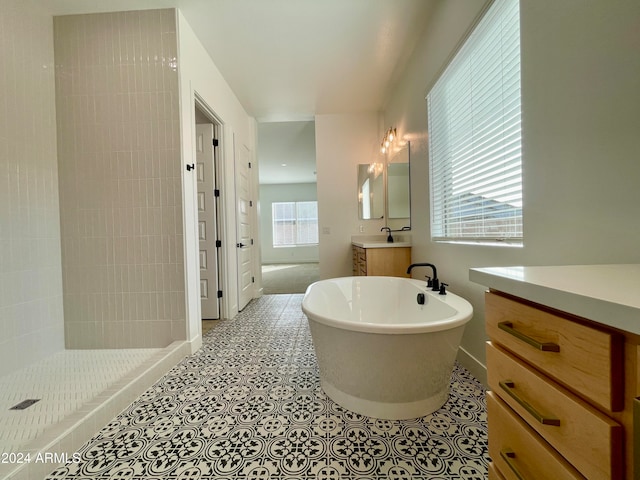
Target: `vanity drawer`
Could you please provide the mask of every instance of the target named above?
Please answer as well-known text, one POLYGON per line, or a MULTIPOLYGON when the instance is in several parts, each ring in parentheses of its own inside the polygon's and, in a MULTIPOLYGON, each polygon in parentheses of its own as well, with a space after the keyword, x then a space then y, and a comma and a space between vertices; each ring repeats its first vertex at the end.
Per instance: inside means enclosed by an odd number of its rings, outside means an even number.
POLYGON ((511 411, 509 407, 492 392, 487 392, 487 401, 489 442, 489 455, 497 468, 506 480, 530 479, 581 480, 585 478, 577 471, 552 448, 532 429, 511 411))
POLYGON ((364 248, 353 245, 352 247, 353 261, 353 276, 367 276, 367 266, 366 251, 364 248))
POLYGON ((485 298, 487 335, 493 340, 566 386, 598 405, 609 411, 620 411, 624 408, 623 337, 613 332, 597 329, 553 312, 541 309, 492 292, 487 292, 485 298))
POLYGON ((358 254, 355 246, 353 247, 352 248, 352 271, 354 276, 357 275, 358 269, 358 254))
POLYGON ((490 388, 577 469, 589 479, 604 479, 608 480, 622 478, 623 472, 623 429, 621 425, 597 410, 564 388, 540 374, 498 346, 487 342, 487 361, 488 381, 490 388))
POLYGON ((504 480, 504 478, 493 462, 489 462, 488 467, 488 480, 504 480))

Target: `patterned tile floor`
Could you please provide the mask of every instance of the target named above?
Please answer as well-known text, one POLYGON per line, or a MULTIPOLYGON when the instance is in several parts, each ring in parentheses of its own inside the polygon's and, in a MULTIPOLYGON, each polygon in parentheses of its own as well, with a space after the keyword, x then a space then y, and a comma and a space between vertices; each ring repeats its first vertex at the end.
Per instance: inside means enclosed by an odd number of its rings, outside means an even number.
POLYGON ((443 408, 428 416, 406 421, 377 420, 346 411, 326 397, 319 386, 317 366, 306 318, 300 308, 302 295, 270 295, 253 301, 232 321, 222 321, 205 336, 203 349, 184 360, 103 429, 81 449, 78 463, 70 463, 53 471, 47 479, 131 479, 354 480, 486 479, 488 462, 485 393, 482 385, 460 366, 454 368, 450 398, 443 408))

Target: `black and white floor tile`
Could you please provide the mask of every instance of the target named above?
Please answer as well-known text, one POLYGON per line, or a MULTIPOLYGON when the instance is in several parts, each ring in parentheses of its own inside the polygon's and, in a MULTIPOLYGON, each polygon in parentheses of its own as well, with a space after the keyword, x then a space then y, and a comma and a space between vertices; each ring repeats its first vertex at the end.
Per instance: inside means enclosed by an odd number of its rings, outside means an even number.
POLYGON ((482 385, 457 364, 453 372, 450 398, 443 408, 431 415, 407 421, 376 420, 346 411, 329 399, 320 388, 317 366, 306 318, 300 308, 302 295, 269 295, 253 301, 233 320, 220 322, 205 336, 203 349, 186 358, 103 429, 81 449, 79 463, 70 463, 53 471, 47 479, 136 479, 347 480, 420 480, 486 479, 488 460, 485 393, 482 385))

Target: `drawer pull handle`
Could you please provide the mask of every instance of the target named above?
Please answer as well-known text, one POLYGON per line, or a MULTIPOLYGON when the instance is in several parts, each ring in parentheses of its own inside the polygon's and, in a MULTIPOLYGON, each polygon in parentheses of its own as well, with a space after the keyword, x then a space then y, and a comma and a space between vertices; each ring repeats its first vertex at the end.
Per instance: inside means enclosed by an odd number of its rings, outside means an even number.
POLYGON ((510 380, 505 380, 500 382, 499 383, 500 387, 508 394, 540 423, 544 425, 555 426, 560 426, 560 420, 556 418, 543 415, 527 402, 517 395, 514 390, 515 386, 514 382, 510 380))
POLYGON ((525 480, 525 478, 520 472, 515 464, 513 460, 516 458, 516 454, 510 449, 507 448, 500 451, 500 455, 507 464, 514 474, 519 480, 525 480))
POLYGON ((542 343, 514 329, 512 322, 501 322, 497 325, 500 329, 521 340, 539 350, 547 352, 560 352, 560 347, 557 343, 546 342, 542 343))

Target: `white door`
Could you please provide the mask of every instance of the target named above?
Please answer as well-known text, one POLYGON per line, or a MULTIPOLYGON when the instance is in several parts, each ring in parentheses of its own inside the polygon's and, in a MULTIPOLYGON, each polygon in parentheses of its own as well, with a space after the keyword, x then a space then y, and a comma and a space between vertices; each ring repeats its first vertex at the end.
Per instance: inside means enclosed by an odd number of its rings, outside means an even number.
POLYGON ((250 198, 251 188, 249 154, 249 150, 243 145, 237 148, 239 157, 236 163, 236 191, 237 213, 237 244, 238 284, 238 307, 241 311, 252 298, 253 294, 252 257, 253 251, 251 227, 251 219, 253 204, 250 198))
POLYGON ((200 277, 202 319, 218 319, 220 315, 220 301, 218 295, 219 286, 218 275, 218 255, 216 243, 217 237, 217 222, 215 188, 215 165, 214 126, 210 124, 198 124, 196 128, 197 193, 198 203, 198 222, 200 277))

